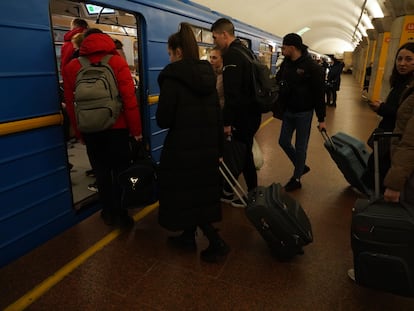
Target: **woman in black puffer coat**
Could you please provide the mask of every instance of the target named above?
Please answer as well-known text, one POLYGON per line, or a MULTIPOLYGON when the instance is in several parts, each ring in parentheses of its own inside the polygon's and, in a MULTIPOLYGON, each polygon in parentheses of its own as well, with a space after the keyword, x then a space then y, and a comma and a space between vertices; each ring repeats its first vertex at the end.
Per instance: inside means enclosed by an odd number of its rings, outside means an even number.
POLYGON ((165 67, 158 77, 160 93, 156 119, 159 127, 169 129, 164 144, 160 159, 159 174, 160 193, 159 222, 165 228, 174 231, 182 231, 182 235, 170 237, 169 242, 175 246, 192 250, 196 250, 195 229, 199 226, 209 240, 210 244, 208 248, 201 252, 201 258, 206 261, 216 261, 228 253, 229 248, 221 238, 211 223, 221 221, 221 205, 220 201, 221 187, 221 180, 218 168, 220 159, 222 155, 223 131, 219 102, 216 87, 216 77, 210 64, 206 61, 199 60, 198 47, 190 26, 183 22, 179 32, 169 37, 168 48, 171 63, 165 67))

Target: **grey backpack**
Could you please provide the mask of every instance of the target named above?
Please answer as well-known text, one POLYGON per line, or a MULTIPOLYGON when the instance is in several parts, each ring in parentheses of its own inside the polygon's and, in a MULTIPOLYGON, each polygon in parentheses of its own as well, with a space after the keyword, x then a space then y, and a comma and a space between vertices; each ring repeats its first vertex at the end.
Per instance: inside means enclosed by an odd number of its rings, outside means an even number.
POLYGON ((108 129, 115 123, 118 118, 122 108, 122 102, 118 90, 116 79, 112 69, 108 64, 108 62, 112 55, 105 55, 99 63, 92 63, 85 57, 78 57, 82 66, 77 75, 75 89, 75 111, 77 123, 80 132, 90 133, 97 132, 108 129))

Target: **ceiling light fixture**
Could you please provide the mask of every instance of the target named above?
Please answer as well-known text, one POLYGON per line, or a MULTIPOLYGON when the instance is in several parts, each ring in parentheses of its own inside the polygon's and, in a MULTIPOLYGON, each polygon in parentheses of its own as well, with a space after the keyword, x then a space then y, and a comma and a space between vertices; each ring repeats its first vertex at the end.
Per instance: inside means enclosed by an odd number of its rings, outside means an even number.
POLYGON ((297 34, 301 36, 305 33, 311 29, 312 28, 306 27, 303 28, 296 32, 297 34))

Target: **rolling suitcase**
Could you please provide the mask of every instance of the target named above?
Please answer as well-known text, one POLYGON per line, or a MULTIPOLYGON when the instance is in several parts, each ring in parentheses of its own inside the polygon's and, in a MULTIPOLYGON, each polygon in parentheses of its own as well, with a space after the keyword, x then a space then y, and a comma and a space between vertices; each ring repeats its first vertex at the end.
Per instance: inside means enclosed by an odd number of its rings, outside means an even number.
POLYGON ((236 194, 242 201, 245 206, 245 214, 250 221, 255 227, 266 242, 271 250, 272 254, 280 260, 288 260, 299 254, 303 254, 303 247, 313 241, 311 224, 306 214, 299 203, 282 190, 282 185, 274 183, 267 187, 259 186, 247 195, 235 178, 227 171, 224 162, 220 169, 221 173, 230 185, 233 185, 233 189, 236 194))
POLYGON ((340 132, 331 137, 328 134, 325 129, 321 129, 321 133, 324 139, 324 145, 327 150, 349 184, 368 196, 372 194, 372 192, 366 184, 361 179, 361 178, 366 170, 369 156, 369 152, 367 151, 363 142, 355 138, 344 133, 340 132))
MULTIPOLYGON (((351 244, 352 248, 355 274, 355 281, 360 285, 389 292, 400 295, 414 297, 414 211, 398 203, 385 202, 379 195, 378 150, 378 136, 374 140, 375 184, 375 196, 370 200, 358 199, 353 210, 351 229, 351 244)), ((391 132, 384 135, 393 135, 391 132)))

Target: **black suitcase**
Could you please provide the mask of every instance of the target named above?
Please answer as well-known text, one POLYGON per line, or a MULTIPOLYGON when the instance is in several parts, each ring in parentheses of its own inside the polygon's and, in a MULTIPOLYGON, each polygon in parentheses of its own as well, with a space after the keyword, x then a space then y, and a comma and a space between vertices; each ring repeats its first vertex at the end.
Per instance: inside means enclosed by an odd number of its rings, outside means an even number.
POLYGON ((327 133, 325 129, 321 129, 321 133, 325 141, 324 145, 330 155, 350 185, 367 195, 371 195, 372 191, 367 186, 361 179, 367 168, 367 164, 369 156, 370 155, 365 146, 365 143, 355 138, 344 133, 340 132, 331 137, 327 133))
POLYGON ((309 219, 299 203, 282 190, 282 185, 274 183, 267 187, 259 186, 248 194, 248 201, 245 210, 246 216, 259 232, 268 245, 274 255, 281 260, 288 260, 299 254, 303 254, 303 247, 313 241, 312 229, 309 219))
MULTIPOLYGON (((351 229, 351 244, 353 252, 355 279, 358 284, 368 287, 385 291, 404 296, 414 297, 414 211, 398 203, 388 203, 379 197, 378 167, 376 164, 375 175, 375 196, 370 200, 358 199, 353 210, 351 229)), ((374 139, 374 162, 378 164, 378 141, 374 139)))
POLYGON ((239 197, 245 206, 245 214, 250 221, 255 227, 266 242, 274 256, 283 261, 292 259, 296 255, 303 254, 303 247, 313 241, 311 224, 306 214, 299 203, 282 190, 282 185, 274 183, 267 187, 259 186, 255 189, 247 194, 240 185, 228 169, 224 163, 219 168, 223 176, 232 187, 237 196, 239 197))

